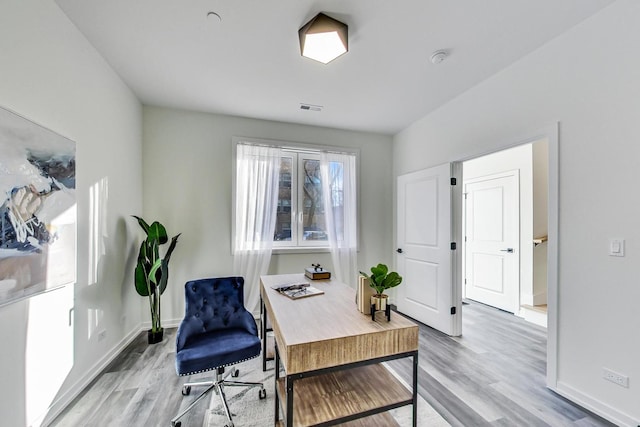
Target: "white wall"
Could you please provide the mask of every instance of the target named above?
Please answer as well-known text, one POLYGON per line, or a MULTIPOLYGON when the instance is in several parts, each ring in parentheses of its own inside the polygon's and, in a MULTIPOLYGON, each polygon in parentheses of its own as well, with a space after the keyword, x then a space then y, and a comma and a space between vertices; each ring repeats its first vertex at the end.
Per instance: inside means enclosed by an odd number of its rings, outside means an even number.
MULTIPOLYGON (((391 221, 393 206, 392 202, 391 147, 392 137, 382 135, 193 112, 144 106, 144 214, 149 221, 158 220, 164 224, 171 235, 182 232, 177 248, 172 256, 169 286, 163 297, 163 317, 166 324, 177 322, 184 314, 184 283, 192 279, 232 274, 231 229, 232 137, 237 136, 360 148, 360 250, 358 256, 359 268, 364 270, 380 262, 390 264, 393 257, 391 221)), ((301 272, 314 261, 330 267, 332 262, 329 253, 319 254, 273 255, 269 273, 273 274, 301 272)))
POLYGON ((72 397, 131 334, 138 332, 141 321, 141 298, 134 292, 131 277, 134 245, 139 239, 138 231, 127 215, 142 212, 141 104, 51 0, 4 0, 0 5, 0 105, 77 142, 78 260, 76 284, 0 308, 0 424, 14 426, 39 425, 49 406, 54 404, 51 415, 72 397), (91 201, 101 204, 97 214, 90 216, 91 201), (97 332, 106 330, 106 338, 98 342, 97 332), (93 237, 97 250, 89 243, 93 237), (89 267, 91 258, 97 260, 89 267))
MULTIPOLYGON (((619 0, 596 15, 415 123, 394 137, 394 176, 451 161, 469 158, 502 148, 546 125, 559 121, 559 223, 558 332, 557 387, 559 391, 622 425, 637 425, 640 420, 640 366, 638 362, 640 319, 637 312, 640 290, 638 267, 640 263, 640 202, 634 191, 640 179, 638 160, 640 156, 640 78, 640 57, 635 54, 640 36, 640 1, 619 0), (623 388, 602 379, 602 366, 630 376, 629 388, 623 388), (607 256, 608 237, 626 238, 626 257, 616 258, 607 256)), ((441 66, 455 63, 453 56, 441 66)))

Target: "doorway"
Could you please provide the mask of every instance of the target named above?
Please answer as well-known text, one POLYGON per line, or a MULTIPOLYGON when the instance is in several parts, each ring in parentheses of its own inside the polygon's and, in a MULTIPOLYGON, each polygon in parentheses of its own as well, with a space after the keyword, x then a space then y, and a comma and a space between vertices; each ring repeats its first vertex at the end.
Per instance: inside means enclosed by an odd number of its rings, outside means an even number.
MULTIPOLYGON (((544 168, 532 168, 547 177, 547 205, 535 202, 535 215, 545 219, 548 239, 544 236, 538 236, 538 230, 530 231, 526 246, 521 233, 519 252, 542 245, 536 257, 545 262, 544 267, 531 265, 531 269, 536 271, 535 276, 546 284, 546 298, 548 303, 547 324, 547 387, 556 391, 557 383, 557 336, 558 248, 558 123, 554 123, 535 132, 524 138, 513 138, 496 146, 504 147, 500 153, 509 149, 541 141, 547 141, 547 151, 544 156, 547 162, 547 171, 540 171, 544 168)), ((464 296, 464 250, 462 250, 463 236, 463 164, 481 156, 480 155, 465 157, 441 167, 450 171, 450 186, 445 188, 444 183, 449 181, 446 176, 441 177, 436 172, 441 166, 436 166, 422 171, 437 177, 437 192, 445 193, 449 196, 439 201, 450 206, 451 217, 450 226, 444 228, 451 238, 437 244, 439 250, 447 250, 451 259, 451 277, 450 286, 441 292, 446 294, 442 304, 439 297, 430 301, 438 301, 437 310, 429 310, 422 300, 425 311, 429 311, 451 329, 438 328, 438 322, 424 321, 425 324, 452 336, 462 335, 462 300, 464 296)), ((424 206, 420 209, 402 209, 408 199, 399 196, 403 193, 402 186, 412 183, 411 177, 421 175, 419 171, 398 176, 397 225, 397 245, 396 264, 400 274, 403 274, 404 259, 408 254, 404 252, 403 244, 417 240, 414 233, 406 233, 403 222, 413 218, 402 216, 410 212, 422 219, 427 210, 424 206)), ((425 286, 429 277, 419 274, 413 286, 425 286)), ((530 295, 533 301, 533 279, 530 294, 524 294, 522 282, 519 286, 519 301, 526 295, 530 295)), ((413 282, 407 276, 404 288, 411 287, 413 282)), ((398 311, 402 312, 401 308, 403 295, 398 297, 398 311)), ((433 291, 438 286, 430 286, 433 291)), ((417 196, 422 197, 421 190, 417 196)), ((430 207, 432 213, 437 211, 430 207)))
POLYGON ((548 138, 541 139, 487 155, 462 162, 463 175, 462 228, 462 297, 470 299, 515 314, 541 326, 547 327, 547 273, 546 245, 548 233, 548 138))

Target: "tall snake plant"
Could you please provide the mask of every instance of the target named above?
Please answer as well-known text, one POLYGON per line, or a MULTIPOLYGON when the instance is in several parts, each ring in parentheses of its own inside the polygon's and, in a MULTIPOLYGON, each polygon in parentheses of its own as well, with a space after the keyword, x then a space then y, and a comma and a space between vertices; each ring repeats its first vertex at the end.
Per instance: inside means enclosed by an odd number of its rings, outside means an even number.
POLYGON ((161 320, 161 295, 166 290, 169 273, 168 265, 172 253, 175 248, 180 234, 173 237, 163 259, 160 255, 160 246, 168 242, 168 236, 165 227, 160 223, 156 221, 150 225, 143 219, 137 216, 133 215, 137 220, 139 224, 146 234, 146 238, 141 244, 135 270, 135 288, 139 295, 149 297, 149 301, 151 317, 151 333, 156 333, 162 331, 161 320))

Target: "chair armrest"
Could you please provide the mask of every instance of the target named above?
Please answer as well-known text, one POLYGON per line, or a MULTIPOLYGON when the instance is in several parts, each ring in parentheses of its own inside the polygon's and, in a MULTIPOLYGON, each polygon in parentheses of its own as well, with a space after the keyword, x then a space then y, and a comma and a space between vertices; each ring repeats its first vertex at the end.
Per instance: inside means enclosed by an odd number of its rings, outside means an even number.
POLYGON ((240 321, 238 326, 257 336, 258 334, 257 326, 256 321, 253 316, 249 311, 245 310, 240 317, 240 321))

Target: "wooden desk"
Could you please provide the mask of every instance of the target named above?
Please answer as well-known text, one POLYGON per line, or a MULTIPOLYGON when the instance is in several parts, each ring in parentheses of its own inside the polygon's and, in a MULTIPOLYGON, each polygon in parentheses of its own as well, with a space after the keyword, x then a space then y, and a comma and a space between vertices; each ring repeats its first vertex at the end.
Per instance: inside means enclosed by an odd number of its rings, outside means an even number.
POLYGON ((397 314, 392 315, 390 323, 386 318, 373 322, 370 317, 359 312, 355 303, 355 290, 337 281, 312 281, 312 286, 323 290, 325 294, 294 300, 280 294, 271 288, 278 285, 307 282, 303 274, 261 276, 261 299, 263 307, 262 332, 265 337, 266 317, 269 317, 275 338, 276 384, 275 424, 279 425, 280 405, 286 426, 333 425, 348 422, 349 426, 383 426, 398 425, 386 411, 405 405, 413 405, 413 426, 416 427, 417 397, 418 329, 416 324, 397 314), (409 392, 380 362, 403 357, 413 357, 413 390, 409 392), (280 364, 284 370, 284 378, 280 378, 280 364))

